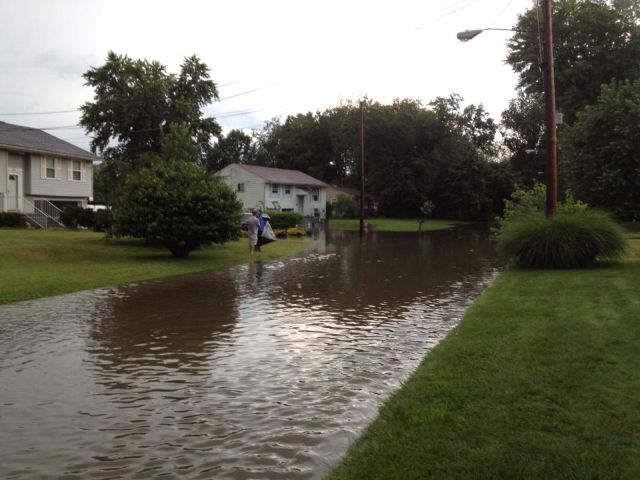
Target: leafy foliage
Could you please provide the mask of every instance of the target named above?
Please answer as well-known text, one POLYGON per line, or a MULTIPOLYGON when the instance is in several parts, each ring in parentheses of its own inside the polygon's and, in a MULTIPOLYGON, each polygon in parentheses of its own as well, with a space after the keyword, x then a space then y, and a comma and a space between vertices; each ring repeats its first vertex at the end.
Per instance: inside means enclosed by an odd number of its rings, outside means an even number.
POLYGON ((505 225, 499 234, 498 251, 504 256, 512 260, 515 265, 526 268, 574 268, 593 266, 597 258, 614 258, 623 254, 626 248, 626 243, 622 229, 603 213, 583 208, 570 213, 560 212, 549 219, 540 214, 518 217, 505 225))
POLYGON ((497 235, 499 252, 518 266, 530 268, 567 268, 584 267, 592 265, 598 257, 615 257, 624 253, 626 242, 621 228, 604 213, 589 208, 586 204, 576 200, 570 195, 558 205, 557 214, 550 218, 545 218, 546 190, 544 184, 535 184, 533 188, 526 190, 518 189, 505 204, 505 209, 502 217, 498 219, 498 227, 493 231, 497 235))
MULTIPOLYGON (((496 126, 481 106, 470 105, 462 108, 462 97, 454 94, 446 98, 438 98, 427 107, 412 99, 398 99, 390 104, 383 104, 364 98, 365 171, 366 191, 378 203, 379 214, 396 217, 417 217, 425 200, 432 200, 436 206, 435 216, 459 219, 481 219, 501 210, 503 198, 512 192, 513 180, 505 165, 491 160, 497 149, 494 142, 496 126)), ((301 170, 330 184, 357 187, 360 182, 360 104, 347 102, 335 108, 319 112, 290 116, 283 122, 275 120, 267 124, 265 130, 258 134, 256 159, 261 164, 273 167, 301 170)))
POLYGON ((505 200, 505 207, 502 216, 495 218, 498 225, 497 231, 499 231, 507 224, 515 220, 525 217, 541 214, 545 212, 546 200, 546 188, 544 184, 536 183, 531 189, 519 189, 515 190, 509 199, 505 200))
MULTIPOLYGON (((638 2, 593 0, 559 0, 554 3, 553 20, 557 105, 566 113, 568 122, 572 122, 579 110, 585 106, 594 103, 600 92, 600 85, 609 83, 613 79, 621 80, 638 78, 640 62, 640 25, 637 21, 638 2)), ((520 76, 519 85, 528 94, 540 95, 542 91, 538 29, 538 17, 535 7, 520 16, 514 28, 516 32, 509 43, 509 54, 506 60, 520 76)))
POLYGON ((509 163, 517 182, 524 187, 529 188, 542 179, 545 169, 547 152, 544 130, 544 106, 543 99, 538 95, 527 95, 520 90, 517 97, 510 101, 508 109, 502 113, 501 131, 503 144, 509 155, 509 163))
POLYGON ((130 236, 161 244, 168 248, 175 257, 186 257, 193 250, 203 245, 214 243, 221 244, 236 237, 241 207, 233 192, 217 178, 206 173, 204 168, 188 162, 176 161, 168 161, 157 157, 151 158, 147 157, 148 166, 143 168, 140 172, 127 177, 114 207, 114 233, 118 236, 130 236))
POLYGON ((21 214, 13 212, 0 212, 0 228, 8 227, 12 228, 25 227, 26 225, 23 218, 21 214))
POLYGON ((84 208, 79 206, 67 206, 61 211, 60 218, 65 227, 73 229, 77 229, 78 227, 93 228, 95 224, 95 213, 93 210, 84 208))
POLYGON ((333 218, 356 218, 358 215, 359 208, 358 204, 354 198, 349 195, 339 194, 331 205, 331 210, 333 218))
POLYGON ((95 211, 77 206, 68 206, 63 209, 60 215, 61 221, 67 228, 76 229, 80 227, 93 230, 97 232, 110 232, 113 225, 113 215, 110 209, 103 209, 95 211))
POLYGON ((579 199, 612 212, 621 219, 632 220, 640 220, 640 78, 634 82, 628 81, 611 83, 602 87, 602 93, 595 104, 584 109, 568 132, 563 170, 568 185, 579 199))
POLYGON ((106 191, 111 193, 129 171, 137 169, 142 155, 148 153, 160 154, 163 137, 177 124, 185 125, 198 151, 197 160, 203 164, 212 147, 209 141, 222 131, 214 118, 203 118, 201 108, 219 97, 215 83, 210 79, 208 67, 195 56, 185 58, 178 75, 167 73, 165 66, 156 61, 136 60, 109 52, 104 66, 89 69, 83 76, 87 86, 95 88, 94 101, 82 104, 80 124, 95 137, 91 143, 91 151, 101 153, 104 159, 103 176, 107 186, 106 191))
POLYGON ((209 171, 216 172, 230 164, 235 163, 246 163, 251 164, 256 162, 256 147, 251 137, 242 131, 234 129, 230 131, 227 135, 220 135, 216 144, 213 148, 207 159, 207 167, 209 171))
POLYGON ((270 210, 268 212, 270 218, 269 222, 274 229, 287 229, 295 227, 301 224, 303 219, 303 215, 298 212, 288 211, 284 212, 280 211, 270 210))

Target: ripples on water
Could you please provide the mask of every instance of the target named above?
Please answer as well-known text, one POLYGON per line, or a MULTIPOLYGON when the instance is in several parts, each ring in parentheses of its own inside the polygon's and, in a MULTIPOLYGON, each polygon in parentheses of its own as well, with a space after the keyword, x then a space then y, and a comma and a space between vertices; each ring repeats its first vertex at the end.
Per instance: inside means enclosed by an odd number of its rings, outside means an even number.
POLYGON ((470 230, 414 235, 373 234, 364 242, 349 234, 334 234, 315 254, 271 263, 255 263, 222 271, 0 306, 0 478, 153 478, 161 476, 195 478, 321 478, 374 417, 382 401, 416 368, 423 356, 457 324, 465 308, 496 275, 491 247, 482 235, 470 230))

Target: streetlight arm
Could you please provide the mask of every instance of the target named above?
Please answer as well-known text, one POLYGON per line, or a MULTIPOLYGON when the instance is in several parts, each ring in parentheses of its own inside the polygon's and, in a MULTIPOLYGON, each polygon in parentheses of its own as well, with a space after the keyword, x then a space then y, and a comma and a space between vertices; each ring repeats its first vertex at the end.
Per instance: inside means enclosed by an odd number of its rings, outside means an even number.
POLYGON ((474 38, 478 35, 484 31, 492 30, 493 31, 509 31, 514 32, 518 30, 503 28, 485 28, 483 29, 466 30, 458 33, 457 36, 458 40, 466 42, 474 38))

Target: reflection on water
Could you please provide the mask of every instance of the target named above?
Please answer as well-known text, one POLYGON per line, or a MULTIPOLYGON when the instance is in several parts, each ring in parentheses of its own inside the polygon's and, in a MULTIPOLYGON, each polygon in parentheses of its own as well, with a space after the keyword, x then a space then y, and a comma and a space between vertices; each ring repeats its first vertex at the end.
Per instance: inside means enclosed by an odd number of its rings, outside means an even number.
POLYGON ((467 228, 452 231, 417 234, 372 233, 363 241, 349 232, 322 233, 314 254, 268 263, 257 262, 227 270, 0 306, 0 478, 154 478, 160 476, 198 478, 319 478, 335 463, 375 414, 380 404, 418 364, 422 357, 456 325, 464 309, 496 275, 492 250, 483 233, 467 228))

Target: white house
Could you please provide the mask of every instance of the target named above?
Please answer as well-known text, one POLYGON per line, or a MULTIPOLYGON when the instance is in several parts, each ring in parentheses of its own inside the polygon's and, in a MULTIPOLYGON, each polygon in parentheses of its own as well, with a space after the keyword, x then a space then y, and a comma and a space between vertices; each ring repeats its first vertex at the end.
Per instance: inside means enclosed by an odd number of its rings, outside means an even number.
POLYGON ((86 206, 93 193, 92 165, 94 160, 100 160, 97 156, 38 129, 0 122, 0 212, 20 212, 31 218, 32 223, 45 227, 52 222, 58 222, 60 209, 69 205, 86 206))
POLYGON ((217 173, 236 193, 244 208, 248 210, 258 207, 264 210, 271 209, 282 211, 295 211, 307 216, 326 217, 326 196, 327 184, 300 171, 234 163, 227 166, 217 173))

